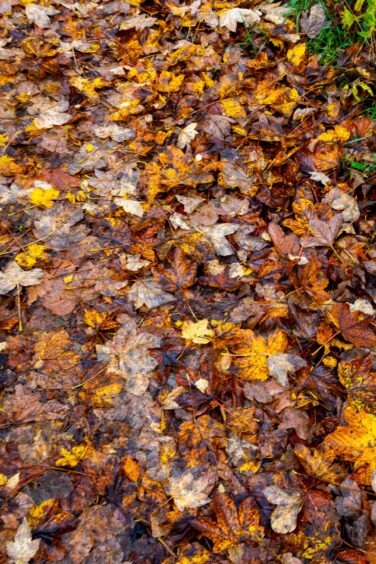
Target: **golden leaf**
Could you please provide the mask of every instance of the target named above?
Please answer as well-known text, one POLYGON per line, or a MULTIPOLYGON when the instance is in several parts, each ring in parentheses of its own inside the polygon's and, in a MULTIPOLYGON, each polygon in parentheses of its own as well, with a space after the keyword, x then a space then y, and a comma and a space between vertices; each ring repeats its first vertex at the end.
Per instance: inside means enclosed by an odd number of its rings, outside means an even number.
POLYGON ((267 336, 256 335, 252 330, 244 330, 244 343, 235 349, 236 363, 239 368, 239 377, 248 380, 265 380, 269 377, 268 362, 268 357, 272 355, 282 353, 286 350, 288 342, 286 334, 278 328, 275 332, 267 336))
POLYGON ((357 480, 361 484, 370 485, 372 472, 376 469, 376 457, 375 453, 376 441, 376 416, 364 411, 357 412, 352 406, 348 406, 345 410, 344 415, 348 426, 339 426, 329 435, 324 439, 323 446, 335 455, 335 456, 354 463, 354 468, 357 480))
POLYGON ((184 339, 189 340, 196 344, 205 344, 210 342, 211 338, 214 334, 213 329, 209 328, 207 319, 203 319, 196 322, 190 321, 185 321, 182 325, 182 335, 184 339))

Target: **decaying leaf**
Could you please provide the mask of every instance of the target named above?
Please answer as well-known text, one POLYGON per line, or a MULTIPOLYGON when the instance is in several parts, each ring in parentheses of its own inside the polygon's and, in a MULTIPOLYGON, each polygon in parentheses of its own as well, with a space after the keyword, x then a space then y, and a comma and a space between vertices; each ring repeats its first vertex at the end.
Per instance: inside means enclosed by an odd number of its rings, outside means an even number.
POLYGON ((3 272, 0 272, 0 294, 3 295, 8 293, 18 287, 23 286, 27 287, 40 284, 44 277, 44 273, 42 269, 36 268, 26 271, 21 268, 16 262, 9 262, 3 272))
POLYGON ((128 294, 129 300, 133 302, 136 308, 140 308, 144 305, 149 309, 151 309, 175 301, 175 297, 162 289, 155 280, 140 280, 142 281, 135 282, 128 294))
POLYGON ((226 11, 220 16, 219 23, 221 27, 227 27, 231 32, 236 32, 238 23, 241 23, 247 26, 251 26, 260 21, 260 12, 256 10, 241 8, 234 8, 226 11))
POLYGON ((40 539, 32 539, 31 530, 29 525, 27 519, 24 519, 18 528, 14 540, 6 543, 7 553, 11 561, 15 564, 28 564, 38 551, 40 544, 40 539))
POLYGON ((210 498, 208 496, 214 484, 214 475, 208 473, 198 477, 188 470, 179 475, 171 476, 167 488, 169 494, 173 497, 176 507, 181 511, 187 508, 193 508, 200 507, 210 502, 210 498))
POLYGON ((264 494, 269 503, 277 506, 273 511, 271 517, 271 526, 274 531, 280 534, 286 534, 294 531, 297 525, 297 518, 301 507, 302 499, 300 493, 297 491, 289 489, 284 490, 276 486, 269 486, 264 490, 264 494))
POLYGON ((182 326, 182 334, 183 338, 196 344, 204 344, 209 343, 212 336, 214 336, 214 332, 208 325, 208 319, 204 319, 196 322, 190 321, 185 321, 182 326))

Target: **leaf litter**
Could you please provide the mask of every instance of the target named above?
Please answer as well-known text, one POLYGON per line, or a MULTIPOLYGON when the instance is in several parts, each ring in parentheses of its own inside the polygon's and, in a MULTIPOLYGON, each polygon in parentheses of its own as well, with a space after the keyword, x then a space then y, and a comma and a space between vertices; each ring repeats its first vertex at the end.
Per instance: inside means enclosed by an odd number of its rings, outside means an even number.
POLYGON ((321 2, 305 2, 297 28, 289 2, 231 1, 149 2, 36 3, 11 1, 1 7, 3 30, 1 41, 0 201, 1 211, 0 315, 1 411, 0 495, 2 500, 0 558, 3 562, 135 563, 374 562, 376 553, 372 524, 376 523, 375 481, 376 399, 374 310, 376 296, 370 279, 375 272, 372 160, 375 128, 371 110, 357 92, 373 93, 375 79, 371 44, 354 44, 339 51, 337 65, 323 66, 309 46, 328 26, 328 13, 321 2))

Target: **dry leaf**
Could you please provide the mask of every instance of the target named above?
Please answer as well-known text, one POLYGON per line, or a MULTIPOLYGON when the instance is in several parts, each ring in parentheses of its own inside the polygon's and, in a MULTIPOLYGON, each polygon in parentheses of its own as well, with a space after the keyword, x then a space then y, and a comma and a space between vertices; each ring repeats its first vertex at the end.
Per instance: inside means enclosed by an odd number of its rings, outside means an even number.
POLYGON ((32 540, 31 531, 30 527, 26 518, 24 518, 16 533, 14 540, 6 543, 7 553, 11 561, 15 564, 28 564, 38 551, 40 544, 40 539, 32 540))
POLYGON ((183 322, 181 329, 183 338, 196 344, 205 344, 210 342, 212 336, 214 336, 214 332, 208 325, 209 323, 207 319, 203 319, 196 322, 191 321, 187 321, 183 322))
POLYGON ((282 534, 286 534, 294 531, 297 525, 297 519, 299 512, 301 509, 301 501, 302 501, 300 492, 290 489, 283 490, 275 485, 264 488, 264 494, 269 503, 271 503, 278 506, 273 511, 271 517, 271 528, 277 533, 282 534))
POLYGON ((25 271, 14 261, 8 263, 4 271, 0 273, 0 294, 3 295, 8 293, 17 287, 22 286, 31 286, 40 284, 44 277, 43 269, 37 268, 25 271))
POLYGON ((187 470, 179 475, 171 476, 168 483, 168 493, 174 498, 174 502, 179 511, 183 511, 187 508, 192 509, 206 504, 210 502, 210 499, 207 494, 209 493, 213 486, 213 475, 208 473, 202 476, 196 477, 191 471, 187 470))
POLYGON ((149 309, 158 307, 176 300, 174 296, 162 290, 158 283, 153 280, 141 280, 134 283, 128 294, 128 297, 130 301, 134 302, 134 307, 138 309, 144 305, 149 309))
POLYGON ((181 149, 183 149, 190 145, 191 141, 195 139, 195 138, 198 134, 197 127, 197 123, 190 123, 190 124, 180 131, 178 138, 177 146, 181 149))
POLYGON ((251 26, 260 21, 260 17, 261 13, 259 10, 246 9, 238 8, 234 8, 224 12, 220 17, 219 22, 220 27, 228 27, 226 28, 233 32, 236 32, 238 23, 242 23, 246 26, 251 26))

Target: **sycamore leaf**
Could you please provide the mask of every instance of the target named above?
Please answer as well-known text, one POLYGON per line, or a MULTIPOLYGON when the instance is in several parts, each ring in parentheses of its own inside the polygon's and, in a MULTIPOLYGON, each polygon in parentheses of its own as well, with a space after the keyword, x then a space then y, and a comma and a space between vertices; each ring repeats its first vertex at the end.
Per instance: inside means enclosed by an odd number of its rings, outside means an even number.
POLYGON ((269 356, 267 360, 269 372, 272 377, 276 378, 279 383, 283 386, 287 387, 289 384, 288 378, 288 374, 293 373, 300 368, 306 366, 306 361, 297 355, 281 353, 269 356))
POLYGON ((238 23, 241 23, 247 26, 251 26, 260 21, 260 17, 261 13, 259 10, 246 9, 238 8, 234 8, 224 12, 220 17, 219 22, 220 27, 228 27, 226 28, 233 32, 236 32, 238 23))
POLYGON ((27 271, 22 270, 16 262, 9 262, 4 271, 0 273, 0 295, 4 295, 8 293, 18 286, 31 286, 40 284, 44 277, 43 269, 37 268, 27 271))
POLYGON ((224 492, 218 491, 214 498, 214 511, 217 521, 212 521, 202 518, 197 518, 192 521, 192 526, 209 538, 214 543, 213 552, 218 553, 240 543, 255 542, 260 542, 264 534, 264 529, 259 523, 260 520, 257 508, 251 497, 248 497, 236 505, 232 499, 224 492))
POLYGON ((353 463, 357 482, 362 484, 369 485, 371 481, 372 472, 376 469, 375 447, 376 443, 376 415, 371 414, 363 411, 357 411, 352 405, 345 408, 344 414, 347 426, 339 426, 323 440, 323 447, 328 449, 337 457, 353 463))
POLYGON ((297 444, 294 451, 305 471, 311 476, 320 480, 333 484, 339 484, 345 476, 345 470, 340 465, 333 463, 333 456, 328 456, 330 454, 315 448, 311 453, 309 448, 302 444, 297 444))
POLYGON ((184 339, 191 341, 196 344, 205 344, 210 342, 212 336, 214 336, 214 331, 208 327, 208 323, 209 323, 207 319, 203 319, 196 322, 190 321, 185 321, 182 325, 182 335, 184 339))
POLYGON ((271 503, 277 506, 273 511, 271 517, 271 526, 274 532, 281 534, 285 534, 294 531, 297 525, 297 520, 298 514, 301 508, 301 496, 299 491, 289 489, 283 490, 277 486, 273 485, 265 488, 264 494, 269 503, 271 503))
POLYGON ((122 207, 126 213, 140 217, 143 217, 144 213, 144 210, 140 202, 133 200, 130 199, 118 197, 114 199, 114 203, 120 207, 122 207))
POLYGON ((226 236, 235 233, 240 226, 228 223, 224 223, 222 224, 218 224, 211 227, 201 227, 201 229, 205 234, 213 246, 216 253, 221 256, 228 256, 234 253, 233 246, 227 241, 226 236))
POLYGON ((38 116, 34 121, 32 125, 37 129, 49 129, 55 126, 62 125, 66 123, 72 118, 72 114, 66 113, 69 107, 69 103, 63 100, 50 107, 43 108, 38 116))
POLYGON ((192 508, 200 507, 210 502, 210 498, 206 495, 212 489, 214 476, 208 473, 196 478, 194 474, 191 471, 187 470, 179 475, 171 476, 168 483, 168 493, 174 498, 174 502, 179 511, 183 511, 187 508, 194 509, 192 508))
POLYGON ((14 540, 6 543, 7 553, 12 563, 17 564, 28 564, 38 551, 40 544, 40 539, 32 540, 31 530, 29 525, 27 519, 23 519, 22 523, 18 528, 14 540))
POLYGON ((32 3, 28 3, 25 8, 25 12, 29 23, 33 23, 37 26, 43 29, 48 28, 51 23, 49 16, 54 15, 59 13, 59 11, 53 8, 32 3))
POLYGON ((301 18, 300 23, 302 31, 311 39, 316 37, 319 35, 322 28, 327 25, 328 21, 326 15, 325 9, 321 3, 318 3, 311 6, 309 12, 304 11, 301 18))
POLYGON ((304 247, 310 247, 327 246, 331 247, 334 243, 343 221, 341 215, 335 215, 328 221, 324 221, 317 219, 313 219, 309 220, 309 231, 311 236, 302 240, 302 242, 304 247))
MULTIPOLYGON (((266 380, 269 376, 270 366, 268 362, 270 356, 283 353, 287 347, 287 335, 278 328, 275 332, 266 336, 258 335, 250 330, 243 331, 244 339, 240 346, 234 347, 236 363, 239 369, 239 377, 248 380, 266 380)), ((276 368, 271 361, 272 370, 275 374, 276 368)))
POLYGON ((60 453, 61 457, 55 461, 56 466, 63 466, 74 467, 78 465, 84 457, 86 452, 88 449, 88 445, 80 445, 73 447, 70 451, 64 448, 62 448, 60 453))
POLYGON ((363 347, 372 347, 376 346, 376 337, 375 332, 368 328, 372 320, 371 316, 366 316, 360 311, 350 309, 349 304, 345 303, 337 303, 331 307, 329 316, 331 320, 342 334, 345 339, 356 346, 363 347))
POLYGON ((178 148, 183 149, 190 145, 191 141, 195 139, 195 138, 198 134, 197 127, 197 123, 190 123, 190 124, 180 131, 177 144, 178 148))
POLYGON ((55 200, 59 197, 60 192, 52 187, 45 188, 37 187, 31 192, 30 199, 30 203, 36 206, 44 208, 51 208, 54 204, 55 200))
POLYGON ((138 309, 144 305, 149 309, 152 309, 176 300, 176 298, 171 294, 162 290, 158 283, 153 280, 141 280, 134 283, 128 294, 128 297, 130 301, 134 302, 134 307, 138 309))

